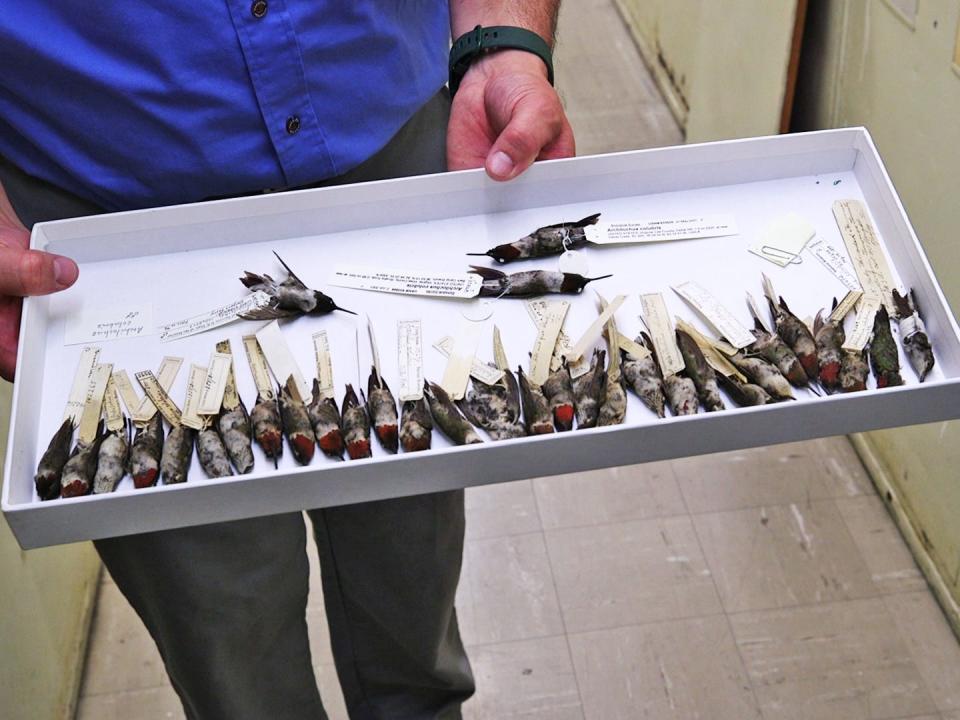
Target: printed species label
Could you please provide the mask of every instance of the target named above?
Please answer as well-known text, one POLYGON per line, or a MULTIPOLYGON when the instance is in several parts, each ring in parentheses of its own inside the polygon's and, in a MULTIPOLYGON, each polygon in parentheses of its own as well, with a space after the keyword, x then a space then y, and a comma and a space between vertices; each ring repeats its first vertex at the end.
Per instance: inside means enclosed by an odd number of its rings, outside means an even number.
POLYGON ((862 299, 856 317, 856 321, 852 332, 848 333, 842 347, 847 350, 862 351, 869 341, 872 335, 875 316, 881 305, 880 297, 865 295, 862 299))
POLYGON ((420 320, 400 320, 398 324, 398 366, 400 382, 399 393, 399 402, 420 400, 423 396, 423 388, 424 382, 422 348, 422 330, 420 320))
POLYGON ((695 282, 689 281, 672 288, 700 313, 717 334, 723 337, 731 344, 738 348, 743 348, 753 343, 755 339, 751 332, 737 321, 737 320, 711 293, 695 282))
POLYGON ((411 295, 462 298, 473 298, 479 294, 483 279, 475 273, 455 273, 427 272, 348 265, 341 265, 334 269, 328 281, 331 285, 364 290, 411 295))
POLYGON ((260 290, 242 299, 188 318, 161 325, 159 329, 161 342, 168 342, 203 332, 229 323, 238 320, 238 315, 265 307, 270 304, 270 296, 260 290))
POLYGON ((658 219, 636 222, 601 223, 583 228, 589 242, 600 244, 643 243, 693 239, 734 235, 738 233, 733 215, 723 214, 716 215, 695 216, 667 219, 658 219))
POLYGON ((832 245, 821 239, 813 240, 807 247, 806 251, 811 254, 849 290, 860 290, 860 283, 851 263, 844 254, 832 245))
POLYGON ((878 297, 891 313, 895 312, 891 292, 894 285, 891 273, 875 230, 864 206, 859 200, 837 200, 833 206, 833 211, 855 270, 865 293, 878 297))
POLYGON ((93 342, 111 341, 151 335, 155 333, 153 318, 152 305, 145 304, 118 310, 117 304, 110 305, 84 306, 79 314, 66 318, 64 345, 72 345, 93 342))
POLYGON ((650 332, 662 374, 666 376, 678 373, 685 367, 682 357, 676 343, 674 329, 664 299, 660 293, 640 295, 643 308, 643 318, 650 332))

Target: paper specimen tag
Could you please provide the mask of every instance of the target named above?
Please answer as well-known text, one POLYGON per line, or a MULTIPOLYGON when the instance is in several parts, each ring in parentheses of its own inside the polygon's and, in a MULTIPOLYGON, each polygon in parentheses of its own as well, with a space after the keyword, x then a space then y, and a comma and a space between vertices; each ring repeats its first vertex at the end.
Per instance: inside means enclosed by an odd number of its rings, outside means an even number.
POLYGON ((879 297, 891 313, 895 311, 892 300, 893 279, 878 237, 864 206, 859 200, 837 200, 833 205, 833 211, 858 278, 865 294, 879 297))
POLYGON ((821 239, 816 239, 807 246, 806 251, 811 254, 849 290, 856 290, 860 288, 860 284, 852 265, 845 255, 832 245, 821 239))
POLYGON ((112 370, 112 364, 99 364, 94 366, 93 371, 89 379, 86 397, 79 427, 78 436, 79 441, 89 444, 95 439, 101 415, 103 400, 112 370))
MULTIPOLYGON (((164 391, 168 391, 172 384, 183 362, 182 358, 172 357, 167 356, 163 358, 155 378, 159 383, 161 387, 164 391)), ((141 400, 137 410, 133 417, 134 422, 143 424, 150 421, 157 411, 157 408, 148 395, 141 400)))
POLYGON ((422 399, 424 381, 422 347, 422 330, 420 320, 400 320, 398 324, 398 367, 400 382, 398 401, 403 402, 422 399))
POLYGON ((771 334, 774 332, 765 319, 765 313, 763 313, 755 299, 749 291, 746 294, 748 306, 749 306, 754 317, 761 325, 763 330, 771 334))
POLYGON ((475 357, 483 324, 464 320, 448 346, 448 360, 440 386, 455 400, 462 399, 465 395, 467 383, 476 362, 475 357))
POLYGON ((274 320, 255 334, 272 373, 278 382, 286 384, 288 379, 292 376, 297 390, 301 398, 311 398, 311 387, 307 384, 281 331, 278 322, 274 320))
POLYGON ((618 332, 618 345, 629 355, 636 360, 641 360, 651 355, 651 351, 642 345, 631 339, 621 332, 618 332))
POLYGON ((365 316, 371 352, 371 359, 375 373, 378 378, 382 378, 379 352, 375 336, 369 316, 365 316))
POLYGON ((658 242, 735 235, 738 231, 733 216, 728 214, 715 215, 653 220, 637 222, 603 223, 585 227, 584 231, 588 241, 599 244, 640 243, 658 242))
POLYGON ((114 432, 120 430, 124 427, 124 414, 117 393, 115 375, 112 373, 108 380, 103 402, 103 409, 107 430, 114 432))
POLYGON ((342 287, 399 294, 463 298, 473 298, 479 294, 483 279, 475 273, 462 273, 424 272, 409 270, 380 268, 350 265, 341 265, 335 267, 328 280, 330 284, 342 287))
POLYGON ((674 291, 686 300, 694 309, 698 311, 717 334, 723 337, 732 345, 738 348, 743 348, 753 343, 755 339, 751 332, 737 321, 735 317, 708 291, 695 282, 689 281, 673 287, 674 291))
POLYGON ((551 303, 546 310, 543 323, 539 327, 530 361, 530 379, 538 385, 542 385, 549 377, 552 359, 557 339, 567 311, 569 307, 569 303, 551 303))
MULTIPOLYGON (((235 367, 232 361, 228 373, 222 402, 222 406, 229 411, 237 408, 240 404, 240 400, 236 384, 235 367)), ((224 339, 216 344, 216 352, 233 357, 231 345, 229 339, 224 339)))
MULTIPOLYGON (((562 329, 558 335, 556 344, 550 367, 551 372, 555 371, 561 367, 564 357, 568 362, 568 367, 572 378, 577 378, 588 372, 590 368, 589 359, 582 357, 575 360, 570 356, 574 345, 568 335, 562 329)), ((547 307, 551 303, 542 299, 524 301, 529 315, 534 324, 538 329, 543 323, 547 307)), ((568 304, 567 301, 554 301, 568 304)))
MULTIPOLYGON (((475 357, 469 367, 469 375, 479 380, 488 384, 494 384, 500 381, 504 374, 504 372, 492 366, 478 360, 475 357)), ((433 347, 445 356, 449 358, 454 344, 454 339, 450 336, 445 336, 433 344, 433 347)))
MULTIPOLYGON (((493 351, 496 368, 505 371, 509 369, 509 362, 503 345, 499 327, 494 324, 493 339, 493 351)), ((551 370, 556 369, 551 366, 551 370)))
POLYGON ((152 305, 148 304, 120 307, 116 303, 107 305, 84 306, 79 314, 66 318, 64 344, 69 345, 117 340, 151 335, 155 333, 152 305))
POLYGON ((829 317, 830 321, 835 322, 841 322, 846 316, 860 300, 864 293, 859 290, 853 290, 848 292, 833 310, 829 317))
POLYGON ((228 378, 232 363, 232 356, 224 353, 215 352, 211 354, 206 376, 200 397, 198 411, 199 415, 214 415, 220 412, 228 378))
POLYGON ((600 337, 604 327, 609 319, 613 316, 626 299, 625 295, 618 295, 596 319, 588 328, 587 330, 570 351, 568 358, 580 358, 591 348, 600 337))
POLYGON ((706 361, 715 371, 723 374, 728 377, 735 377, 742 382, 747 382, 747 378, 730 362, 726 356, 717 349, 713 340, 699 332, 696 328, 690 325, 679 318, 676 318, 676 327, 690 335, 702 352, 706 361))
POLYGON ((137 412, 141 404, 141 400, 134 389, 132 384, 125 370, 116 370, 112 375, 115 387, 126 409, 127 415, 134 419, 137 412))
POLYGON ((229 323, 238 320, 238 315, 265 307, 270 304, 270 296, 262 291, 257 291, 239 300, 235 301, 188 318, 161 325, 159 329, 161 342, 168 342, 203 332, 229 323))
POLYGON ((875 296, 865 295, 862 299, 856 315, 856 321, 852 332, 846 334, 846 339, 842 347, 847 350, 862 351, 872 337, 875 316, 881 306, 881 299, 875 296))
POLYGON ((816 230, 810 223, 796 213, 792 212, 774 219, 761 232, 759 242, 749 248, 751 252, 781 267, 785 267, 799 260, 800 254, 809 241, 815 236, 816 230))
POLYGON ((673 325, 664 300, 660 293, 640 295, 643 308, 643 318, 650 332, 659 365, 664 376, 675 374, 685 367, 684 362, 676 343, 673 325))
POLYGON ((87 395, 89 380, 100 351, 97 347, 85 347, 81 352, 65 411, 63 419, 71 418, 74 426, 79 425, 87 395))
POLYGON ((179 409, 162 386, 157 377, 148 369, 134 374, 146 394, 156 408, 170 424, 174 427, 180 424, 181 414, 179 409))
POLYGON ((335 397, 332 363, 328 337, 325 329, 312 334, 319 387, 319 397, 324 398, 331 398, 335 397))
POLYGON ((196 430, 201 430, 204 426, 204 421, 200 416, 198 412, 200 397, 207 375, 207 368, 192 363, 190 370, 186 392, 183 412, 181 416, 181 424, 196 430))
MULTIPOLYGON (((611 315, 606 324, 604 334, 607 340, 608 354, 608 381, 613 382, 619 382, 621 362, 619 338, 620 334, 617 328, 614 316, 611 315)), ((597 292, 598 303, 601 311, 607 308, 610 304, 597 292)))
POLYGON ((256 336, 249 335, 242 338, 249 365, 259 396, 264 399, 273 400, 277 397, 271 381, 266 361, 256 336))

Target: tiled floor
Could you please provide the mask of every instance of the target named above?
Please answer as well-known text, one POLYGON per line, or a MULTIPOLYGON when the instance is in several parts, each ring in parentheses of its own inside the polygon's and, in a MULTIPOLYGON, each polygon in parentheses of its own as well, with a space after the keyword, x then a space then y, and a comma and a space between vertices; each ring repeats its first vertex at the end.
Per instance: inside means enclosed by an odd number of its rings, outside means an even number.
MULTIPOLYGON (((846 720, 960 720, 960 649, 899 535, 844 437, 472 489, 467 494, 468 532, 458 609, 478 686, 477 695, 464 707, 467 720, 803 719, 846 720)), ((557 73, 583 153, 680 142, 682 137, 659 98, 609 0, 580 0, 565 4, 557 73)), ((183 718, 150 638, 107 576, 96 612, 78 716, 83 720, 183 718)), ((346 719, 328 641, 314 550, 308 615, 316 674, 331 720, 346 719)))

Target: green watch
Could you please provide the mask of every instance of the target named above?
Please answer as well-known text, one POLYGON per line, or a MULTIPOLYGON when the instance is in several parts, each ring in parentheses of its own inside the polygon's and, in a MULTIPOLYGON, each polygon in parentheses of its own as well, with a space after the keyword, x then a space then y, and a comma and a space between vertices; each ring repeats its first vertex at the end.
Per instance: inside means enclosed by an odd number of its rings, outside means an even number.
POLYGON ((546 41, 537 34, 527 29, 511 26, 502 26, 484 27, 477 25, 473 30, 464 34, 453 43, 449 57, 449 85, 451 96, 455 94, 461 81, 474 59, 490 51, 498 49, 519 49, 535 54, 543 60, 546 65, 550 84, 554 84, 554 76, 551 50, 546 41))

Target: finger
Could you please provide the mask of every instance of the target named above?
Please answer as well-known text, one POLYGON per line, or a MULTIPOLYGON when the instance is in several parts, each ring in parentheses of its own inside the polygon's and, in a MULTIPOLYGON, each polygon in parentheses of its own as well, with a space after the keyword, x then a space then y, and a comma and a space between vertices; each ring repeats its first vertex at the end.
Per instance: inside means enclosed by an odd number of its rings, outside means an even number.
POLYGON ((16 350, 12 351, 6 348, 0 348, 0 377, 10 382, 14 382, 16 365, 16 350))
POLYGON ((16 362, 22 304, 22 297, 0 297, 0 377, 12 381, 16 362))
POLYGON ((0 247, 0 295, 26 296, 47 294, 65 289, 73 284, 78 276, 78 267, 74 261, 66 257, 38 251, 6 247, 0 247))
POLYGON ((572 157, 576 155, 576 147, 575 140, 572 128, 566 118, 564 120, 564 126, 559 136, 554 140, 543 148, 537 158, 537 160, 545 160, 567 158, 572 157))
POLYGON ((561 135, 565 121, 558 99, 552 89, 545 92, 530 93, 519 100, 513 107, 511 116, 488 154, 485 165, 488 174, 495 180, 510 180, 528 168, 538 156, 543 148, 549 145, 561 135))

